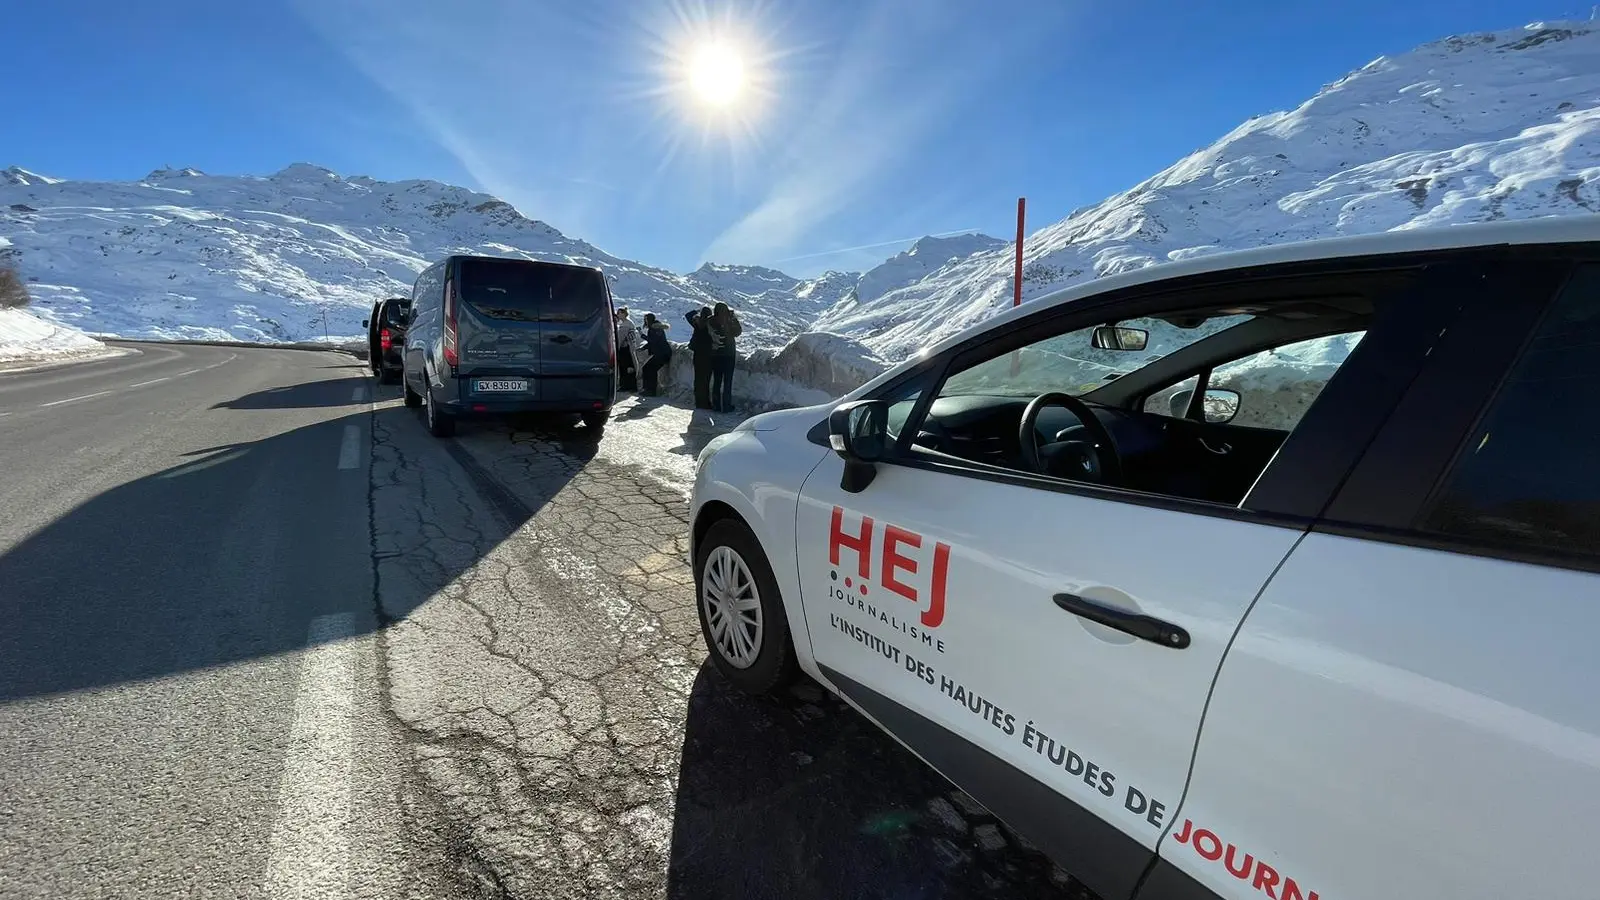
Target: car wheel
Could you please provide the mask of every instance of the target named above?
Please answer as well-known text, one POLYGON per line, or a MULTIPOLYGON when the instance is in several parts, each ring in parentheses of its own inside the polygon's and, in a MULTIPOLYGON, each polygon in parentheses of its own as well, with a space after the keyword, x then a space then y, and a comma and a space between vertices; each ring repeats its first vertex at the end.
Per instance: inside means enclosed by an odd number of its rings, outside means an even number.
POLYGON ((378 379, 381 384, 392 384, 400 380, 400 371, 388 368, 382 368, 378 373, 378 379))
POLYGON ((712 526, 697 547, 695 566, 698 611, 703 635, 715 667, 740 690, 753 694, 769 694, 792 682, 799 670, 780 593, 769 563, 754 534, 741 520, 723 519, 712 526))
POLYGON ((406 383, 402 374, 402 380, 404 395, 404 406, 412 408, 420 407, 423 402, 421 395, 413 391, 409 383, 406 383))
POLYGON ((602 431, 606 425, 609 418, 609 413, 604 411, 582 413, 580 418, 584 426, 591 431, 602 431))
POLYGON ((456 425, 454 417, 447 414, 438 409, 431 387, 425 387, 423 394, 423 402, 425 418, 428 430, 433 436, 442 438, 451 436, 455 433, 456 425))

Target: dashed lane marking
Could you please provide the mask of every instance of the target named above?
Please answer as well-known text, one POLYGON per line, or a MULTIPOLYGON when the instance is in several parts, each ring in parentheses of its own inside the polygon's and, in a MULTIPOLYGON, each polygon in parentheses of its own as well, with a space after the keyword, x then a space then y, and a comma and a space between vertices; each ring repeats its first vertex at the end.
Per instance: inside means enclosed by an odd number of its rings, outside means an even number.
POLYGON ((354 755, 355 685, 353 659, 356 618, 352 612, 314 617, 309 626, 298 686, 294 718, 282 777, 266 875, 265 894, 274 900, 348 897, 351 886, 350 834, 352 822, 351 779, 354 755))
POLYGON ((338 463, 338 469, 343 470, 356 469, 360 463, 360 427, 355 424, 349 424, 344 427, 343 437, 340 448, 338 463))
POLYGON ((39 408, 44 408, 51 407, 103 396, 110 394, 112 390, 105 390, 75 397, 69 398, 39 404, 39 408))

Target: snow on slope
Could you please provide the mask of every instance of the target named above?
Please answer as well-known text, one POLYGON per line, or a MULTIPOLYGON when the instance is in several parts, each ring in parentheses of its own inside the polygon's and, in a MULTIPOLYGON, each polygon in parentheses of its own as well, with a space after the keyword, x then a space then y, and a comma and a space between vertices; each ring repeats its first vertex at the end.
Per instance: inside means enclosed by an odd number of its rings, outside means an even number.
MULTIPOLYGON (((1600 211, 1600 30, 1588 23, 1534 24, 1521 29, 1449 38, 1394 57, 1381 57, 1326 87, 1295 110, 1256 117, 1151 179, 1030 235, 1025 245, 1024 299, 1032 299, 1079 281, 1206 253, 1329 236, 1600 211)), ((1011 244, 981 250, 908 286, 831 310, 813 327, 854 337, 886 359, 899 359, 969 326, 1011 303, 1011 244)))
POLYGON ((717 264, 708 262, 687 276, 687 280, 716 301, 726 302, 740 313, 741 322, 747 323, 753 317, 764 317, 782 325, 771 330, 784 332, 786 337, 799 333, 825 309, 827 305, 808 291, 805 297, 797 297, 797 291, 811 284, 776 270, 759 266, 717 264))
POLYGON ((0 308, 0 362, 12 362, 22 359, 49 359, 98 354, 108 350, 104 344, 80 331, 44 320, 31 314, 29 310, 0 308))
MULTIPOLYGON (((360 323, 376 298, 408 293, 417 271, 451 252, 473 252, 597 265, 609 274, 617 303, 680 322, 684 313, 718 299, 696 279, 617 257, 532 219, 495 197, 431 181, 382 182, 362 176, 344 177, 310 164, 294 164, 269 177, 207 175, 193 169, 157 170, 138 182, 82 182, 50 178, 16 168, 0 171, 0 235, 9 239, 35 300, 34 314, 93 333, 150 338, 222 338, 270 341, 320 339, 326 334, 335 339, 361 335, 360 323)), ((793 314, 776 295, 741 309, 747 346, 781 345, 822 308, 821 302, 800 301, 803 311, 793 314)))

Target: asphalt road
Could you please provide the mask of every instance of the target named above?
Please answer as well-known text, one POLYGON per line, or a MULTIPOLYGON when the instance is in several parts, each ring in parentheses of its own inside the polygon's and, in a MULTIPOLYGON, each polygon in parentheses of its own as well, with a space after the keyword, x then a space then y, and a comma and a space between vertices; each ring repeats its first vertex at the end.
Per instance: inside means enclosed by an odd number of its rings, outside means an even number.
POLYGON ((370 456, 369 378, 343 354, 140 343, 133 355, 0 378, 0 897, 388 897, 449 895, 435 852, 416 843, 427 830, 405 827, 405 786, 394 725, 382 710, 367 502, 370 456))
POLYGON ((376 386, 359 363, 339 353, 141 344, 133 356, 0 377, 0 897, 843 898, 1082 897, 1065 875, 965 796, 812 683, 777 700, 739 696, 706 664, 687 565, 685 471, 700 446, 728 425, 657 401, 625 400, 602 439, 556 422, 465 426, 455 440, 432 439, 392 386, 376 386))

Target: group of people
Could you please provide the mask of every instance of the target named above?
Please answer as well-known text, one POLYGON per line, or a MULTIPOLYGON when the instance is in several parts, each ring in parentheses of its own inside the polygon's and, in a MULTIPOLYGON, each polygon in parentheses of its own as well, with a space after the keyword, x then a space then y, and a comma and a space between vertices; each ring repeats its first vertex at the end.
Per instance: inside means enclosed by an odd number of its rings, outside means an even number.
MULTIPOLYGON (((737 359, 736 342, 743 329, 735 312, 725 303, 719 302, 713 307, 703 307, 686 315, 691 331, 688 347, 693 357, 695 408, 721 412, 732 412, 732 378, 737 359)), ((615 313, 620 387, 624 391, 640 390, 638 382, 642 381, 642 395, 660 396, 660 371, 670 363, 672 346, 666 335, 671 325, 661 321, 652 313, 643 314, 642 327, 634 327, 628 307, 621 307, 615 313)))

